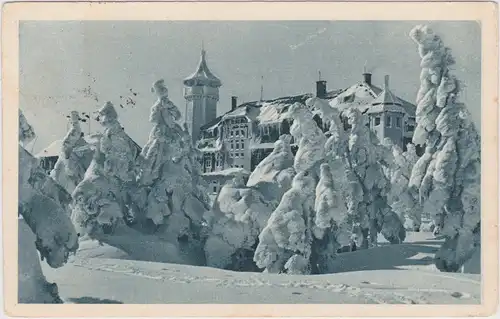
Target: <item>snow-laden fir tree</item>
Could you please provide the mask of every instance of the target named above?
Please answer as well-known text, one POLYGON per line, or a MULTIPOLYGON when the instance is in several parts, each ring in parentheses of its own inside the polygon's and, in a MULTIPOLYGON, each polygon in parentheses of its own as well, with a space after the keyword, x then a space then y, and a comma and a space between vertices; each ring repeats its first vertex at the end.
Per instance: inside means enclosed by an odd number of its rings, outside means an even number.
POLYGON ((303 105, 297 103, 291 106, 289 111, 294 121, 290 129, 291 134, 298 143, 299 147, 294 159, 294 168, 297 174, 292 181, 292 187, 283 196, 278 206, 274 211, 268 221, 266 226, 259 236, 259 242, 254 256, 254 260, 259 268, 264 268, 268 272, 278 273, 282 272, 291 273, 305 273, 316 272, 312 269, 311 260, 313 240, 312 230, 314 221, 315 190, 319 173, 319 166, 324 157, 324 146, 326 139, 323 133, 318 127, 313 119, 312 113, 303 105))
POLYGON ((38 255, 53 268, 59 268, 66 263, 70 254, 75 253, 78 248, 78 236, 66 210, 69 197, 65 190, 57 185, 43 170, 39 165, 39 161, 20 145, 26 144, 35 137, 34 131, 25 118, 21 111, 19 117, 19 201, 18 205, 20 218, 19 223, 18 297, 19 303, 61 303, 56 284, 47 282, 42 272, 38 255))
POLYGON ((352 229, 346 204, 344 199, 345 193, 342 184, 345 180, 345 175, 341 174, 346 170, 341 160, 331 160, 332 164, 324 163, 320 165, 320 178, 316 187, 315 206, 315 214, 313 228, 314 237, 312 263, 317 268, 319 273, 329 273, 335 271, 331 267, 331 262, 335 258, 336 252, 339 247, 351 245, 352 229), (331 165, 335 165, 332 170, 331 165))
POLYGON ((253 257, 260 233, 265 226, 275 206, 268 202, 256 188, 245 186, 243 177, 237 176, 222 187, 215 200, 212 209, 204 215, 208 225, 208 237, 205 244, 205 254, 208 266, 241 271, 258 271, 253 261, 253 257))
POLYGON ((417 95, 416 128, 413 139, 414 144, 426 145, 425 152, 417 162, 412 172, 409 186, 418 189, 420 200, 423 204, 423 210, 429 213, 446 239, 440 250, 436 253, 435 262, 437 268, 443 271, 457 271, 470 257, 480 243, 480 138, 467 110, 463 104, 458 102, 460 87, 458 81, 451 72, 451 67, 455 62, 449 48, 445 47, 442 39, 428 27, 420 25, 411 30, 410 37, 417 43, 420 56, 422 69, 420 77, 421 85, 417 95))
POLYGON ((112 233, 117 225, 129 219, 132 212, 136 211, 135 204, 132 200, 132 196, 136 193, 135 184, 135 162, 138 152, 138 148, 120 125, 117 112, 111 102, 106 102, 99 111, 96 119, 104 128, 103 133, 94 135, 94 157, 85 174, 83 179, 77 186, 72 194, 73 200, 73 208, 72 217, 75 224, 81 233, 94 237, 107 233, 112 233))
POLYGON ((272 152, 258 164, 250 175, 247 182, 247 187, 254 187, 262 193, 270 203, 276 206, 285 192, 291 187, 291 183, 295 173, 293 166, 294 162, 294 156, 292 152, 290 143, 291 141, 291 135, 282 135, 274 144, 274 148, 272 152))
POLYGON ((78 151, 77 149, 81 149, 88 148, 87 142, 84 140, 82 131, 80 125, 78 112, 72 111, 70 115, 70 128, 63 140, 61 150, 57 161, 50 175, 57 183, 63 187, 71 194, 78 183, 82 180, 86 170, 90 163, 92 156, 90 151, 78 151))
POLYGON ((409 183, 412 170, 418 159, 415 146, 411 143, 407 144, 407 150, 403 151, 399 146, 386 139, 384 142, 387 152, 392 154, 392 164, 387 169, 386 175, 390 181, 390 190, 387 196, 388 202, 394 212, 397 213, 402 222, 407 218, 411 221, 412 229, 419 232, 421 224, 422 207, 419 202, 418 195, 414 187, 409 187, 409 183))
POLYGON ((199 156, 190 144, 191 140, 184 129, 177 123, 181 115, 178 109, 168 97, 168 91, 163 80, 158 80, 153 84, 152 91, 157 94, 158 99, 151 109, 150 121, 153 125, 149 138, 140 155, 138 181, 140 189, 140 196, 136 197, 140 213, 137 217, 139 223, 147 225, 149 230, 160 234, 165 239, 178 245, 186 245, 194 249, 203 249, 200 236, 201 232, 203 214, 208 208, 207 198, 200 186, 200 171, 195 159, 199 156))
POLYGON ((347 133, 346 142, 344 149, 344 160, 348 168, 346 175, 349 190, 346 198, 348 210, 355 226, 359 226, 360 232, 356 238, 356 245, 365 248, 377 245, 377 235, 380 231, 391 242, 402 242, 406 235, 402 222, 398 223, 396 219, 397 215, 393 212, 387 202, 387 194, 390 188, 389 182, 384 173, 384 166, 391 165, 390 160, 377 138, 366 125, 367 117, 354 108, 350 108, 343 112, 350 127, 347 133))

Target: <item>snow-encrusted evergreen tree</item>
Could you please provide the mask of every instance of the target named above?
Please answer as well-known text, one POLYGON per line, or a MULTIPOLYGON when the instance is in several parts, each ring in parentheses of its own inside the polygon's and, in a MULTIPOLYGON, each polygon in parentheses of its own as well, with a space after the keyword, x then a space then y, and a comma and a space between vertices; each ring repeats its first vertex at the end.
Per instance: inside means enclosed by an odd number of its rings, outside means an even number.
POLYGON ((78 154, 75 150, 75 148, 85 148, 87 144, 83 137, 83 133, 80 126, 78 112, 72 110, 70 117, 70 129, 64 138, 58 159, 50 175, 57 183, 66 189, 71 194, 78 183, 82 180, 86 170, 90 163, 92 157, 90 152, 86 152, 83 154, 78 154))
POLYGON ((247 183, 247 187, 255 187, 272 204, 276 206, 285 192, 291 187, 291 183, 295 173, 293 166, 294 162, 294 156, 292 152, 290 143, 291 139, 291 135, 283 135, 275 142, 273 151, 257 165, 249 177, 247 183))
POLYGON ((387 175, 390 182, 390 190, 387 196, 388 202, 394 212, 397 213, 402 222, 408 217, 412 222, 412 227, 414 231, 420 231, 422 208, 418 199, 418 194, 413 187, 409 187, 409 183, 412 170, 418 160, 415 145, 409 143, 405 152, 398 146, 389 141, 384 141, 387 148, 387 152, 391 152, 393 160, 392 164, 388 169, 387 175))
POLYGON ((290 129, 291 134, 300 146, 294 158, 294 168, 297 174, 292 181, 292 187, 283 196, 280 203, 270 217, 266 226, 259 236, 259 242, 254 256, 254 260, 259 268, 264 268, 269 272, 306 273, 313 271, 311 263, 313 236, 315 190, 319 173, 319 166, 324 159, 324 146, 326 138, 313 119, 312 113, 303 105, 297 103, 292 105, 289 111, 294 121, 290 129))
POLYGON ((34 131, 20 111, 19 118, 19 194, 18 213, 22 217, 19 221, 18 299, 19 303, 61 303, 56 284, 47 282, 41 270, 37 252, 34 248, 33 242, 41 257, 53 268, 59 268, 67 262, 70 253, 75 253, 78 248, 78 236, 66 210, 68 195, 63 188, 57 186, 39 165, 39 161, 20 145, 26 144, 35 137, 34 131))
POLYGON ((139 207, 140 214, 137 218, 140 223, 149 225, 149 228, 171 242, 198 248, 202 245, 200 236, 202 225, 203 214, 209 207, 206 196, 200 188, 200 176, 199 165, 195 163, 198 155, 190 144, 191 140, 187 134, 177 122, 181 115, 178 109, 168 98, 168 91, 163 80, 159 80, 154 83, 152 90, 158 97, 158 101, 151 107, 150 120, 153 125, 149 138, 140 155, 138 181, 140 189, 140 197, 135 197, 139 207))
POLYGON ((97 119, 104 128, 104 133, 95 135, 94 157, 83 178, 72 193, 73 201, 73 210, 72 217, 81 234, 87 234, 92 237, 105 233, 112 233, 116 226, 122 222, 128 220, 131 213, 137 210, 131 197, 136 193, 135 182, 136 175, 135 162, 138 152, 137 146, 125 132, 118 120, 118 115, 111 102, 106 102, 103 107, 99 109, 97 119))
POLYGON ((345 181, 345 177, 341 173, 345 171, 343 163, 339 160, 334 160, 331 164, 339 166, 332 169, 328 163, 321 164, 320 169, 320 178, 316 187, 315 206, 315 213, 313 231, 315 239, 313 243, 313 265, 318 268, 318 273, 329 273, 335 270, 331 268, 331 262, 335 257, 337 249, 342 246, 347 246, 351 244, 352 226, 350 223, 347 207, 344 198, 345 192, 341 183, 345 181))
POLYGON ((451 67, 455 62, 449 48, 445 47, 442 39, 428 27, 419 25, 410 31, 410 37, 417 43, 420 56, 422 69, 420 77, 421 85, 417 95, 416 128, 413 139, 414 144, 426 145, 425 153, 417 162, 412 172, 409 186, 418 189, 420 200, 423 204, 423 210, 429 212, 445 238, 445 242, 435 256, 435 264, 441 271, 457 271, 472 255, 476 246, 480 244, 480 175, 481 171, 480 154, 480 138, 467 110, 463 104, 457 101, 460 90, 459 82, 451 72, 451 67))
POLYGON ((354 108, 345 110, 343 115, 347 118, 348 123, 351 127, 347 134, 344 160, 347 164, 348 170, 346 174, 349 188, 347 199, 347 206, 354 225, 359 226, 361 233, 357 238, 357 246, 363 248, 377 245, 377 233, 382 232, 386 238, 393 242, 403 241, 406 235, 404 228, 399 226, 391 209, 387 202, 387 195, 390 185, 384 173, 384 166, 390 166, 390 161, 377 138, 365 124, 367 117, 354 108))

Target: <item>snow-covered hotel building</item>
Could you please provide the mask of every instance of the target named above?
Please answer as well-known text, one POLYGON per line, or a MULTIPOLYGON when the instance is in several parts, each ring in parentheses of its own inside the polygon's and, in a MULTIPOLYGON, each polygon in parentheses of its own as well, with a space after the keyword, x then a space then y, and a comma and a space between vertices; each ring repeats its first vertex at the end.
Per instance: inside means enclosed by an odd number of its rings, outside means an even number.
MULTIPOLYGON (((372 83, 372 74, 364 72, 359 82, 345 89, 328 91, 326 81, 318 80, 316 84, 316 92, 272 99, 238 104, 237 97, 232 97, 230 111, 220 116, 216 116, 217 104, 222 83, 208 68, 205 51, 202 52, 196 71, 184 80, 186 106, 185 119, 197 146, 203 154, 202 166, 205 177, 211 186, 213 192, 217 192, 223 182, 237 172, 247 174, 253 170, 257 164, 273 150, 273 145, 280 135, 289 133, 292 120, 288 113, 289 107, 297 102, 305 104, 306 100, 314 96, 327 100, 331 106, 341 110, 354 106, 369 116, 369 126, 381 141, 388 137, 396 144, 404 148, 411 142, 415 125, 415 105, 396 96, 389 88, 389 75, 385 76, 382 89, 372 83)), ((327 127, 323 127, 320 115, 315 115, 314 120, 326 131, 327 127)))

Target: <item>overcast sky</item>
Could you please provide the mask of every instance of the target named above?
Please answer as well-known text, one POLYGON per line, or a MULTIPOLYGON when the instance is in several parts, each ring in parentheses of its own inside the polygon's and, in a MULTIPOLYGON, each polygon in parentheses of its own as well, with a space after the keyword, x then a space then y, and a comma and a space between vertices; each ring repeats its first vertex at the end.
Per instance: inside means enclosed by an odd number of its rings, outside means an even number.
MULTIPOLYGON (((230 96, 237 95, 240 102, 258 100, 263 75, 264 99, 312 92, 320 70, 330 89, 345 88, 360 81, 364 65, 373 73, 373 83, 382 87, 384 74, 390 74, 392 92, 414 103, 419 84, 419 58, 416 45, 407 35, 413 26, 424 22, 328 21, 168 22, 133 21, 115 21, 55 22, 39 21, 20 23, 20 106, 39 136, 32 148, 35 154, 55 140, 63 137, 66 131, 66 116, 72 110, 87 112, 94 110, 108 100, 115 104, 125 130, 141 145, 145 144, 151 126, 148 122, 149 109, 156 99, 149 89, 155 80, 163 78, 168 86, 171 98, 183 113, 185 102, 182 96, 182 79, 194 72, 199 59, 202 41, 207 52, 208 67, 222 80, 218 113, 222 114, 230 109, 230 96), (136 106, 126 105, 127 96, 132 96, 136 106)), ((480 25, 474 22, 427 22, 452 50, 457 62, 455 72, 464 85, 461 99, 468 105, 476 125, 480 125, 481 74, 480 25)), ((92 121, 92 131, 98 124, 92 121)), ((83 125, 85 133, 89 126, 83 125)))

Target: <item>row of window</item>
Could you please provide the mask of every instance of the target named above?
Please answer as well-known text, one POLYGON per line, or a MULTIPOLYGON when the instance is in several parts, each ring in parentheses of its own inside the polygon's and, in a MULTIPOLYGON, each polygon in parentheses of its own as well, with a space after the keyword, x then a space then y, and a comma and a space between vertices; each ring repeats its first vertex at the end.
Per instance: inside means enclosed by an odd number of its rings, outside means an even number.
POLYGON ((245 137, 246 135, 245 130, 241 129, 241 130, 239 129, 235 129, 237 130, 231 130, 229 136, 232 137, 245 137))
POLYGON ((230 155, 231 158, 244 158, 244 154, 242 151, 241 153, 237 152, 231 152, 230 155))
POLYGON ((230 150, 244 150, 245 148, 245 141, 243 140, 239 140, 235 141, 231 141, 230 146, 230 150))
MULTIPOLYGON (((392 124, 393 124, 392 119, 392 117, 388 115, 386 115, 385 120, 385 127, 389 128, 393 127, 392 124)), ((399 128, 401 128, 402 122, 402 118, 400 117, 395 117, 394 127, 399 128)), ((380 125, 381 118, 378 116, 374 118, 374 126, 376 126, 380 125)))
POLYGON ((228 120, 226 121, 230 123, 228 124, 236 124, 247 123, 247 120, 245 118, 241 117, 237 118, 228 120))
POLYGON ((244 168, 244 165, 239 165, 233 164, 229 166, 232 168, 244 168))

